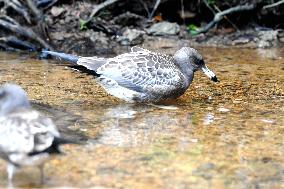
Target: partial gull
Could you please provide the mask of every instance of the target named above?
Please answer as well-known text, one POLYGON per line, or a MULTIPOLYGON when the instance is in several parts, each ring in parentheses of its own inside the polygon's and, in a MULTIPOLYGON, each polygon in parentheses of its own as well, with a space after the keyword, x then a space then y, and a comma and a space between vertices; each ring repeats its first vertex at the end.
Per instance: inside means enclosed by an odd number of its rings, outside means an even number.
POLYGON ((59 146, 62 144, 70 143, 71 141, 61 138, 58 130, 51 119, 32 109, 31 108, 25 92, 20 86, 13 84, 6 84, 0 87, 0 158, 1 158, 7 161, 7 169, 9 185, 11 183, 15 169, 24 166, 38 166, 41 171, 41 178, 43 182, 43 163, 49 158, 51 154, 57 154, 61 153, 59 146))

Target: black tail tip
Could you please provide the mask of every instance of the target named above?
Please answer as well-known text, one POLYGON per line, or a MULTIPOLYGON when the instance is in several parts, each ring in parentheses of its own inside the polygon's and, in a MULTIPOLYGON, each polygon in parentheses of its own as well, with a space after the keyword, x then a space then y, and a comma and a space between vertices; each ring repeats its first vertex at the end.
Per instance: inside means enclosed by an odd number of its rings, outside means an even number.
POLYGON ((215 82, 220 82, 217 78, 216 76, 215 76, 210 79, 215 82))
POLYGON ((79 140, 80 139, 67 138, 55 137, 53 143, 58 144, 56 145, 69 144, 73 144, 82 145, 85 143, 79 140))

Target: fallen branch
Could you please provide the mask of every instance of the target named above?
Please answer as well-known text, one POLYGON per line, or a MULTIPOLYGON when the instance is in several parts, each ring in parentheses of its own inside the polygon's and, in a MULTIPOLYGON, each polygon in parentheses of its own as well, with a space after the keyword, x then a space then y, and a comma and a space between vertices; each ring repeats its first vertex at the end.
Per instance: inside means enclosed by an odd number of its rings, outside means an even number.
POLYGON ((14 50, 14 49, 8 46, 4 43, 1 43, 0 41, 0 49, 3 50, 7 51, 10 50, 14 50))
POLYGON ((272 4, 263 6, 263 9, 267 9, 275 7, 280 5, 284 3, 284 0, 281 0, 277 2, 272 4))
MULTIPOLYGON (((235 30, 239 31, 238 27, 226 16, 223 17, 235 28, 235 30)), ((218 8, 220 7, 218 7, 215 5, 214 4, 215 9, 219 12, 220 12, 222 11, 218 8)))
POLYGON ((143 0, 139 0, 139 3, 142 4, 143 7, 147 13, 148 17, 150 16, 150 12, 147 5, 143 0))
POLYGON ((102 9, 120 0, 106 0, 106 1, 98 5, 96 5, 89 17, 87 21, 86 20, 85 24, 89 23, 96 14, 102 9))
POLYGON ((8 37, 4 37, 0 38, 0 42, 4 42, 6 46, 14 49, 19 49, 23 50, 36 51, 36 47, 32 44, 28 42, 21 40, 14 36, 10 36, 8 37))
POLYGON ((42 20, 43 16, 42 12, 38 9, 33 0, 26 0, 29 8, 30 8, 37 20, 38 23, 40 20, 42 20))
POLYGON ((34 32, 30 29, 22 26, 13 19, 7 16, 1 16, 0 19, 0 26, 17 34, 28 38, 36 41, 45 48, 52 49, 53 49, 52 47, 39 36, 34 32))
POLYGON ((223 16, 230 14, 243 11, 248 11, 252 10, 256 8, 256 5, 252 4, 248 5, 241 5, 233 7, 218 13, 215 15, 213 20, 204 27, 197 30, 195 34, 205 33, 214 26, 221 20, 225 17, 223 16))

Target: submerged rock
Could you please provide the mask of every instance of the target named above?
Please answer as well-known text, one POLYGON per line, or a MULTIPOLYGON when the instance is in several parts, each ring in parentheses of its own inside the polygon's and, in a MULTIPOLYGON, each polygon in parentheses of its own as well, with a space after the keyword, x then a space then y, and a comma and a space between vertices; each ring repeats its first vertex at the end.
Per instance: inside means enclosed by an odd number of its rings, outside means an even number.
POLYGON ((165 22, 160 22, 153 25, 148 29, 146 30, 148 34, 155 35, 176 35, 180 32, 180 28, 178 24, 177 23, 173 23, 167 22, 163 21, 165 22))

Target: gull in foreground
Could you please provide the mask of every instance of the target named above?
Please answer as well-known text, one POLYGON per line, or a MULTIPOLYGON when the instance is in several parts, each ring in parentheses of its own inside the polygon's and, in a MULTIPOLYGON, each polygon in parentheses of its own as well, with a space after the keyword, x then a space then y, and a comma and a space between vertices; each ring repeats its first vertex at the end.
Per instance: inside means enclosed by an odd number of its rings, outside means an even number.
POLYGON ((179 50, 172 56, 160 53, 153 52, 139 47, 132 47, 130 52, 122 54, 112 58, 88 57, 82 57, 68 54, 49 51, 43 51, 43 56, 50 55, 70 62, 76 65, 83 66, 85 71, 94 75, 97 81, 109 94, 129 102, 156 102, 167 99, 174 99, 182 95, 187 90, 193 79, 195 71, 200 70, 214 82, 218 82, 216 75, 210 70, 206 66, 201 55, 195 49, 188 47, 184 47, 179 50))
POLYGON ((43 181, 43 163, 49 158, 51 154, 59 154, 60 152, 59 145, 72 142, 59 137, 61 136, 53 122, 50 118, 44 116, 37 111, 32 109, 31 108, 25 92, 22 88, 17 85, 11 84, 5 84, 0 89, 0 158, 1 158, 7 161, 7 169, 9 185, 11 183, 15 169, 24 166, 38 166, 41 171, 41 181, 43 181))

